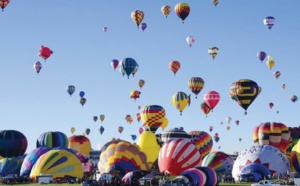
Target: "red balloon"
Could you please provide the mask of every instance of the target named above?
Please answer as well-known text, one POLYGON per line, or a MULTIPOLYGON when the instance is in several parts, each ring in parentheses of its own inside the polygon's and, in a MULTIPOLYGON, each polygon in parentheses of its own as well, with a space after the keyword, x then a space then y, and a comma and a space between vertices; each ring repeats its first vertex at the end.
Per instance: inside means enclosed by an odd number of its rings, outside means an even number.
POLYGON ((52 50, 51 50, 47 47, 45 47, 42 45, 39 52, 39 56, 43 58, 45 60, 50 57, 53 52, 52 50))
POLYGON ((218 92, 214 91, 211 91, 207 92, 204 96, 204 101, 211 109, 212 111, 214 108, 218 103, 220 99, 220 96, 218 92))

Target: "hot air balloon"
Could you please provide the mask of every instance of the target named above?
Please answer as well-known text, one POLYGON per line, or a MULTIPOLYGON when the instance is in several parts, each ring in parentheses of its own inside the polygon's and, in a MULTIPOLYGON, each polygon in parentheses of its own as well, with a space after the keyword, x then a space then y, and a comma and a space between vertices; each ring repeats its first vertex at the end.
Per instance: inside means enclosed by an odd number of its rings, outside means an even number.
POLYGON ((66 175, 72 176, 73 177, 82 178, 83 176, 84 171, 81 163, 76 154, 69 151, 70 150, 64 149, 53 149, 43 154, 37 161, 33 167, 31 172, 30 175, 31 178, 35 178, 39 175, 44 174, 50 174, 55 178, 59 177, 63 177, 66 175))
POLYGON ((144 131, 139 137, 137 141, 137 146, 138 144, 141 149, 141 151, 145 153, 147 157, 147 164, 149 165, 150 169, 156 161, 158 157, 158 155, 160 148, 159 144, 157 143, 156 136, 153 132, 149 131, 144 131))
POLYGON ((133 11, 131 14, 131 17, 132 19, 136 24, 139 29, 139 26, 142 21, 144 17, 144 12, 140 10, 135 10, 137 11, 133 11))
POLYGON ((213 110, 218 103, 220 99, 220 96, 218 92, 214 91, 211 91, 207 92, 204 96, 204 102, 211 108, 212 112, 213 110))
POLYGON ((187 44, 191 47, 195 42, 196 41, 194 36, 188 36, 186 39, 187 44))
POLYGON ((85 94, 85 92, 84 91, 80 91, 79 94, 80 97, 83 98, 85 94))
POLYGON ((215 5, 213 6, 217 6, 219 4, 219 0, 212 0, 212 3, 215 5))
POLYGON ((188 133, 191 137, 191 141, 196 147, 200 153, 202 159, 208 154, 211 152, 213 145, 213 140, 211 136, 207 133, 203 131, 192 131, 188 133))
POLYGON ((214 151, 210 153, 205 157, 204 158, 202 162, 202 166, 210 167, 211 168, 215 171, 217 175, 226 174, 231 174, 234 162, 232 158, 227 154, 221 151, 214 151))
POLYGON ((276 71, 274 72, 273 73, 274 76, 277 80, 279 78, 281 74, 280 71, 276 71))
POLYGON ((101 121, 102 123, 104 121, 105 117, 105 115, 101 114, 99 117, 99 118, 101 121))
POLYGON ((262 51, 261 51, 257 53, 257 57, 259 58, 261 62, 265 60, 263 59, 265 59, 267 55, 266 52, 262 51))
POLYGON ((100 128, 98 130, 101 135, 103 134, 104 130, 105 130, 103 126, 100 126, 100 128))
POLYGON ((195 95, 197 99, 197 95, 200 93, 204 86, 204 80, 202 78, 198 77, 193 77, 189 79, 188 86, 189 88, 195 95))
POLYGON ((298 97, 296 95, 292 95, 294 96, 291 96, 291 101, 294 102, 298 101, 298 97))
POLYGON ((68 85, 66 88, 67 91, 70 96, 75 92, 75 86, 73 85, 68 85))
POLYGON ((136 120, 139 122, 141 119, 140 113, 137 113, 136 116, 136 120))
POLYGON ((28 144, 27 139, 24 135, 24 134, 18 131, 14 130, 1 130, 0 133, 0 156, 5 157, 15 157, 23 155, 26 151, 28 144))
POLYGON ((132 140, 135 141, 137 137, 136 135, 131 135, 132 140))
POLYGON ((164 121, 164 119, 166 115, 165 109, 162 106, 158 105, 148 105, 141 109, 140 113, 141 119, 144 125, 148 128, 154 133, 155 133, 157 129, 161 126, 164 121))
POLYGON ((163 130, 168 126, 169 122, 169 120, 165 117, 161 126, 160 126, 162 129, 163 130))
POLYGON ((218 47, 214 46, 213 46, 208 49, 208 53, 212 56, 213 60, 214 60, 218 53, 219 49, 218 47))
POLYGON ((213 136, 213 137, 216 143, 217 142, 218 142, 220 138, 218 137, 220 136, 213 136))
POLYGON ((209 131, 212 132, 214 127, 213 126, 209 126, 209 131))
POLYGON ((240 121, 238 120, 235 121, 236 125, 239 125, 240 121))
POLYGON ((274 105, 272 102, 270 103, 269 104, 269 108, 272 109, 274 105))
POLYGON ((268 29, 270 29, 274 26, 275 22, 275 18, 271 16, 266 17, 263 21, 264 25, 268 27, 268 29))
MULTIPOLYGON (((19 175, 22 164, 26 155, 23 155, 21 156, 9 158, 4 158, 0 160, 0 175, 3 177, 14 175, 19 175)), ((10 183, 8 179, 7 182, 3 181, 3 184, 13 184, 16 181, 13 181, 10 183)))
POLYGON ((174 74, 175 76, 177 72, 179 70, 181 65, 180 66, 180 62, 176 61, 172 61, 169 63, 169 67, 174 74))
POLYGON ((103 27, 103 31, 106 32, 107 31, 107 27, 103 27))
POLYGON ((68 139, 66 135, 62 132, 56 131, 48 131, 50 132, 45 132, 41 134, 38 138, 36 142, 36 147, 47 147, 51 148, 60 147, 67 147, 68 145, 68 139))
POLYGON ((285 89, 286 88, 286 84, 282 84, 282 88, 285 89))
POLYGON ((109 144, 105 150, 103 150, 100 156, 100 160, 98 163, 98 168, 101 174, 108 173, 113 175, 114 176, 119 175, 123 176, 127 173, 131 171, 139 170, 143 170, 148 171, 149 167, 147 163, 147 157, 145 153, 141 151, 139 146, 134 144, 129 143, 131 142, 121 141, 120 140, 113 143, 109 144))
POLYGON ((120 62, 116 59, 114 59, 111 61, 111 65, 114 69, 114 70, 118 67, 119 63, 120 62))
POLYGON ((93 116, 93 120, 95 123, 98 119, 98 117, 97 116, 93 116))
POLYGON ((266 64, 270 70, 271 69, 274 67, 275 63, 275 62, 272 56, 268 56, 268 60, 267 60, 266 64))
POLYGON ((33 66, 37 73, 38 75, 39 73, 42 68, 42 62, 41 64, 38 60, 36 63, 35 62, 33 66))
POLYGON ((184 21, 188 16, 190 12, 190 8, 189 4, 185 3, 180 3, 176 4, 175 8, 175 12, 177 15, 182 21, 183 24, 184 22, 184 21))
POLYGON ((121 126, 120 125, 117 129, 120 134, 123 132, 124 128, 121 126))
POLYGON ((286 175, 288 169, 290 171, 290 163, 288 158, 285 154, 280 151, 275 147, 268 145, 256 145, 249 147, 244 150, 240 152, 234 163, 232 171, 232 175, 236 181, 238 180, 240 175, 248 173, 252 173, 257 176, 259 180, 263 177, 267 178, 268 177, 272 176, 272 174, 276 172, 279 175, 286 175))
POLYGON ((138 81, 139 88, 140 86, 141 90, 144 85, 145 83, 145 80, 141 79, 138 81))
POLYGON ((226 117, 226 122, 227 120, 228 124, 231 122, 232 118, 230 117, 226 117))
POLYGON ((145 23, 141 23, 140 27, 143 31, 147 28, 147 24, 145 23))
POLYGON ((254 143, 261 145, 270 145, 275 147, 285 153, 289 145, 290 135, 288 127, 282 123, 274 122, 264 122, 266 123, 261 123, 260 125, 255 127, 253 131, 253 139, 254 143))
POLYGON ((230 94, 232 94, 234 96, 234 100, 245 110, 245 114, 247 114, 247 109, 259 94, 259 87, 256 82, 253 81, 248 79, 241 79, 233 83, 230 89, 230 94))
POLYGON ((71 133, 73 134, 75 132, 76 128, 75 127, 71 127, 70 130, 71 133))
POLYGON ((167 18, 167 17, 170 13, 172 9, 171 8, 171 7, 167 5, 163 5, 165 6, 162 6, 161 10, 165 17, 167 18))
POLYGON ((73 135, 68 138, 68 148, 71 149, 77 153, 83 154, 84 155, 89 156, 89 154, 91 150, 91 144, 90 139, 83 135, 73 135))
POLYGON ((207 116, 211 110, 211 108, 204 102, 202 103, 201 103, 200 107, 202 111, 206 116, 207 118, 207 116))
POLYGON ((83 106, 86 102, 86 98, 82 97, 80 100, 80 104, 83 106))
POLYGON ((130 98, 135 100, 140 97, 141 92, 140 92, 136 90, 132 90, 134 91, 131 91, 130 96, 130 98))
POLYGON ((160 172, 163 173, 167 172, 168 174, 173 175, 178 175, 185 170, 189 168, 200 166, 202 161, 200 153, 197 149, 195 145, 190 142, 189 140, 183 139, 176 139, 166 142, 161 148, 159 152, 158 163, 160 172))
POLYGON ((171 101, 174 107, 180 111, 180 115, 182 115, 182 111, 187 107, 185 106, 188 106, 190 102, 190 95, 189 97, 186 93, 182 92, 178 92, 176 93, 175 93, 172 97, 171 101))
POLYGON ((132 119, 131 115, 127 114, 126 116, 125 114, 125 120, 129 123, 131 124, 133 121, 133 117, 132 119))
POLYGON ((136 68, 138 65, 136 61, 132 58, 124 58, 122 61, 122 67, 121 67, 122 69, 128 77, 129 80, 129 77, 136 68))
POLYGON ((88 136, 90 134, 90 130, 91 129, 87 128, 85 130, 86 135, 88 136))
POLYGON ((226 127, 227 131, 228 131, 232 128, 229 126, 226 127))
POLYGON ((139 134, 142 134, 144 131, 143 127, 140 127, 139 130, 139 134))
POLYGON ((239 138, 239 142, 243 141, 241 140, 243 139, 239 138))
POLYGON ((0 5, 3 13, 5 7, 9 4, 10 0, 1 0, 0 3, 0 5))
POLYGON ((44 59, 46 62, 46 58, 47 60, 51 55, 53 53, 52 49, 51 51, 48 47, 44 47, 43 44, 41 47, 38 55, 44 59))

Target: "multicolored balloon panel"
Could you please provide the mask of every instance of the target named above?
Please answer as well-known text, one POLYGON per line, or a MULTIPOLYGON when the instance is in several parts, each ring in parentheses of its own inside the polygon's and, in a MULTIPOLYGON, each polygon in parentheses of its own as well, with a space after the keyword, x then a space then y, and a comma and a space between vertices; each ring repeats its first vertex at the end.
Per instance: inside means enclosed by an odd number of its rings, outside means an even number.
POLYGON ((90 140, 86 137, 82 135, 73 135, 68 138, 68 148, 73 149, 75 152, 80 153, 84 155, 89 156, 91 149, 91 144, 90 140))
POLYGON ((141 119, 144 125, 148 128, 153 132, 154 132, 161 126, 164 121, 164 119, 166 115, 165 109, 162 106, 158 105, 148 105, 141 109, 140 113, 141 119))

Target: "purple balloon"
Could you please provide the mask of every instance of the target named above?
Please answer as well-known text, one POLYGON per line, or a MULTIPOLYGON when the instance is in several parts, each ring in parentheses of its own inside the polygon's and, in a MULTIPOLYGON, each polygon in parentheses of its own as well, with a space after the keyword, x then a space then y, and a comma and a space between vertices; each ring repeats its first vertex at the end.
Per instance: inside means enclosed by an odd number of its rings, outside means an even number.
POLYGON ((141 26, 140 26, 143 31, 147 28, 147 24, 145 23, 141 23, 141 26))
POLYGON ((257 53, 257 57, 261 60, 261 62, 265 59, 267 55, 264 51, 261 51, 257 53))

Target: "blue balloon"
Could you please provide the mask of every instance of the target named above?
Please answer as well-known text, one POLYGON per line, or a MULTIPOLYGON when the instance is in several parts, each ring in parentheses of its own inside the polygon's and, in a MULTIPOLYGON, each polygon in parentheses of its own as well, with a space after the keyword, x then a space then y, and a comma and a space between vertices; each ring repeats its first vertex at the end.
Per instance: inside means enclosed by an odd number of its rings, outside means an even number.
POLYGON ((124 58, 122 61, 122 67, 121 67, 122 69, 128 77, 129 79, 129 77, 136 68, 138 65, 136 61, 132 58, 124 58))
POLYGON ((264 51, 261 51, 257 53, 257 57, 261 60, 261 62, 265 59, 267 55, 264 51))
POLYGON ((69 95, 71 96, 75 91, 75 86, 74 85, 70 85, 66 87, 66 89, 69 95))
POLYGON ((274 26, 275 22, 275 18, 271 16, 269 16, 264 19, 264 23, 268 28, 269 29, 270 29, 274 26))
POLYGON ((136 135, 131 135, 132 140, 135 141, 137 137, 136 135))
POLYGON ((80 91, 79 95, 82 99, 84 97, 85 93, 84 91, 80 91))

